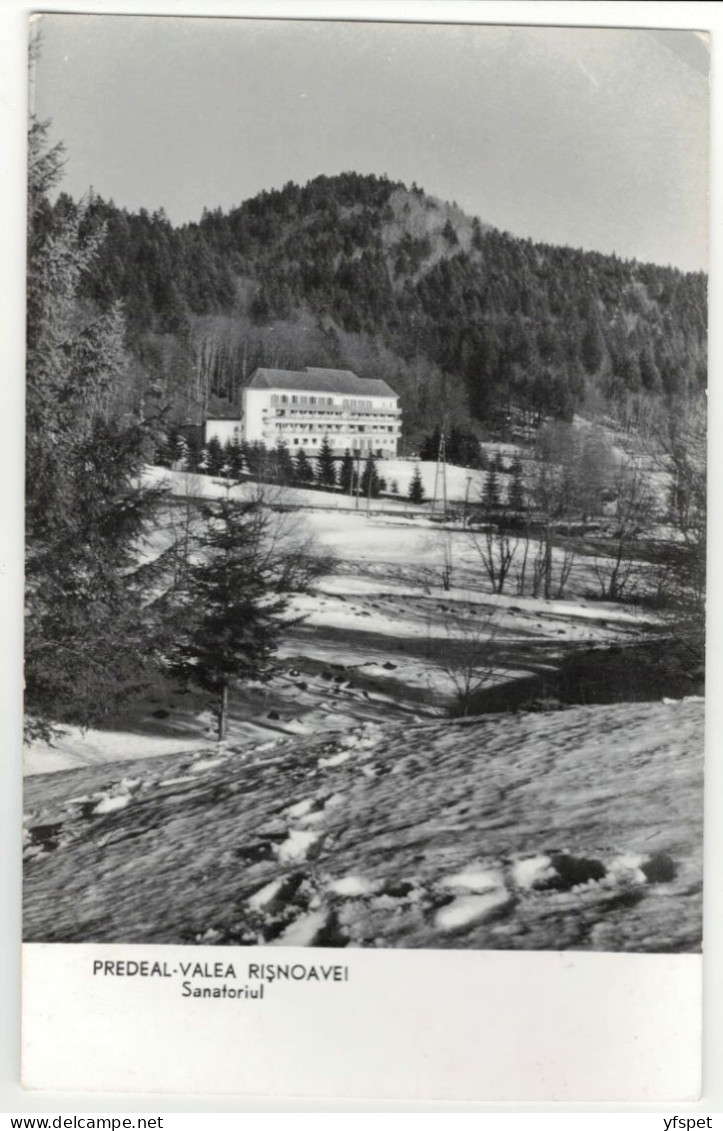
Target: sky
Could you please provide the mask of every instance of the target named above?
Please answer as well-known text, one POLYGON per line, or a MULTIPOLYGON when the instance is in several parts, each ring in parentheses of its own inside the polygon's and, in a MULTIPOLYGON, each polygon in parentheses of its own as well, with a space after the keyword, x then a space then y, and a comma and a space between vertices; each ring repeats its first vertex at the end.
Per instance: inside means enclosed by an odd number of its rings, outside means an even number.
POLYGON ((696 32, 319 21, 51 15, 41 16, 42 46, 31 95, 38 116, 52 119, 52 137, 65 142, 68 153, 63 189, 78 197, 90 188, 130 210, 163 208, 174 223, 199 219, 204 207, 227 209, 264 190, 348 170, 381 174, 419 187, 512 234, 696 270, 707 268, 708 87, 706 39, 696 32))

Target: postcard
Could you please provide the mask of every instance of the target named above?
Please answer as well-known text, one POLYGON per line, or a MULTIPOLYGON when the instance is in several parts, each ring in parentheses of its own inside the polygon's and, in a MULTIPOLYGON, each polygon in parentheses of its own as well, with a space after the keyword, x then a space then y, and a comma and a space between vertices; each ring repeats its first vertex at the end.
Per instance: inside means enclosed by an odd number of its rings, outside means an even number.
POLYGON ((28 1089, 513 1101, 685 1101, 700 1094, 706 519, 708 36, 700 31, 325 20, 45 14, 29 21, 23 1075, 28 1089))

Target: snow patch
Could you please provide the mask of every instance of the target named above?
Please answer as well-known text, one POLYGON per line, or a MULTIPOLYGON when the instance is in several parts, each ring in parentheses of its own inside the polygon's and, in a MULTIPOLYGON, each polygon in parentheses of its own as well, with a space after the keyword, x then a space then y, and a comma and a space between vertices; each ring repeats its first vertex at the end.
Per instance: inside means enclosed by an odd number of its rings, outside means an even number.
POLYGON ((311 846, 318 840, 318 833, 311 831, 305 831, 297 829, 291 831, 287 839, 277 846, 277 855, 280 863, 304 860, 311 846))
POLYGON ((320 758, 317 764, 319 768, 325 768, 338 766, 348 761, 352 756, 350 751, 340 751, 340 752, 327 758, 320 758))
POLYGON ((638 854, 621 854, 610 861, 606 866, 607 874, 615 882, 633 882, 642 884, 646 882, 646 876, 641 866, 645 863, 646 857, 638 854))
POLYGON ((128 805, 131 799, 129 795, 118 795, 111 797, 104 797, 95 807, 93 811, 94 814, 100 815, 123 809, 128 805))
POLYGON ((305 798, 286 809, 285 812, 289 817, 300 817, 305 815, 313 809, 315 802, 315 798, 305 798))
POLYGON ((248 899, 248 906, 255 910, 261 910, 269 906, 277 897, 282 888, 284 881, 283 877, 270 882, 248 899))
POLYGON ((504 887, 504 880, 501 872, 493 870, 468 869, 441 879, 441 887, 451 889, 461 889, 475 893, 487 892, 492 889, 500 889, 504 887))
POLYGON ((557 875, 549 855, 536 855, 536 856, 516 861, 512 869, 513 880, 519 888, 531 890, 553 879, 557 875))
POLYGON ((214 759, 207 759, 196 762, 190 769, 190 774, 196 774, 204 772, 223 763, 224 759, 220 758, 214 759))
POLYGON ((271 945, 292 946, 310 946, 314 944, 325 927, 328 920, 328 910, 319 910, 303 916, 293 922, 278 938, 272 941, 271 945))
POLYGON ((372 893, 375 889, 376 885, 367 879, 359 876, 349 875, 336 880, 329 884, 329 890, 335 894, 346 897, 350 897, 361 896, 372 893))
POLYGON ((506 890, 498 889, 482 895, 473 895, 460 897, 439 910, 435 918, 435 925, 441 930, 448 932, 463 930, 482 923, 502 912, 512 904, 512 898, 506 890))
POLYGON ((338 792, 331 795, 324 804, 324 810, 333 810, 344 804, 345 796, 343 793, 338 792))

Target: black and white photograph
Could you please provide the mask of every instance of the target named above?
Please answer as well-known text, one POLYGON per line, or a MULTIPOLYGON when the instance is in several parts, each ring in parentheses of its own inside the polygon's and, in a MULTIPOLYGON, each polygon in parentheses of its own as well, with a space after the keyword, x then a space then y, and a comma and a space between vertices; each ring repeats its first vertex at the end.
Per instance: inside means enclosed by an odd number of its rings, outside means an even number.
POLYGON ((29 68, 26 428, 26 576, 23 933, 25 943, 160 945, 229 948, 317 948, 699 955, 702 944, 703 773, 705 686, 709 36, 690 30, 51 14, 31 18, 29 68))

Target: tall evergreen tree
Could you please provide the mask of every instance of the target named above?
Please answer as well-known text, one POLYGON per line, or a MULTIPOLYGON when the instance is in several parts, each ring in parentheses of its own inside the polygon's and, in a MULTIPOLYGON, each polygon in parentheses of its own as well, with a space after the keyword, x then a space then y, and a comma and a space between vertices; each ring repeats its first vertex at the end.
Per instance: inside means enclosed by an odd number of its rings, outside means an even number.
POLYGON ((240 477, 243 473, 243 459, 241 446, 237 439, 232 439, 226 442, 224 449, 224 459, 230 477, 236 479, 240 477))
POLYGON ((522 462, 519 456, 515 456, 511 466, 511 479, 508 492, 508 504, 510 509, 518 514, 524 510, 526 506, 522 462))
POLYGON ((123 314, 116 302, 104 313, 90 313, 79 297, 83 275, 98 250, 102 236, 78 208, 52 209, 46 195, 62 176, 62 146, 48 147, 48 125, 32 119, 29 138, 29 188, 26 440, 26 632, 25 663, 27 732, 48 738, 58 724, 94 725, 110 715, 125 698, 143 684, 154 658, 152 615, 145 571, 138 566, 138 547, 161 496, 139 485, 141 467, 151 459, 159 440, 147 422, 114 419, 108 410, 126 367, 123 314))
POLYGON ((227 735, 229 686, 234 680, 258 677, 268 670, 284 625, 283 616, 289 599, 279 590, 279 568, 265 548, 269 517, 259 501, 239 502, 225 498, 205 508, 207 522, 200 543, 199 559, 190 566, 185 587, 188 616, 185 629, 175 641, 169 664, 169 671, 184 684, 193 684, 217 696, 217 735, 220 742, 227 735))
POLYGON ((279 440, 274 451, 274 477, 276 481, 283 485, 291 485, 295 477, 295 470, 293 460, 288 448, 282 439, 279 440))
POLYGON ((335 463, 328 435, 325 434, 322 442, 317 461, 317 478, 320 485, 332 488, 336 486, 337 482, 337 476, 335 463))
POLYGON ((342 490, 348 493, 352 487, 354 475, 354 463, 352 455, 349 449, 346 449, 341 464, 339 478, 339 484, 342 490))
POLYGON ((415 469, 410 484, 408 495, 409 501, 415 504, 422 504, 425 500, 425 493, 420 470, 419 464, 415 464, 415 469))
POLYGON ((213 435, 208 441, 206 448, 206 473, 209 475, 220 475, 225 464, 225 460, 224 449, 217 435, 213 435))
POLYGON ((361 494, 365 497, 369 497, 374 498, 378 497, 380 490, 379 478, 374 457, 370 452, 367 458, 362 475, 360 487, 361 494))
POLYGON ((484 483, 482 503, 486 511, 490 512, 494 512, 498 510, 500 506, 500 487, 496 469, 492 466, 486 474, 484 483))
POLYGON ((314 473, 304 448, 300 447, 296 453, 295 462, 295 478, 300 483, 309 483, 314 481, 314 473))

